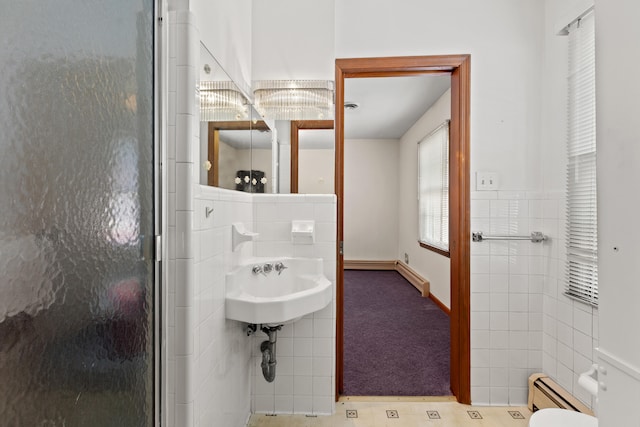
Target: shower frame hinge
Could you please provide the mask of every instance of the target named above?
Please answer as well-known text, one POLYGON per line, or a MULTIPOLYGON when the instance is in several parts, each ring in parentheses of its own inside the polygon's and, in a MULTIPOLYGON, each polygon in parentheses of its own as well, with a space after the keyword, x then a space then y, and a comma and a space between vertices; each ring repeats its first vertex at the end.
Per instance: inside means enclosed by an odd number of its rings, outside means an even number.
POLYGON ((155 260, 158 261, 162 261, 162 236, 160 235, 156 235, 155 238, 155 260))
POLYGON ((340 241, 339 244, 339 255, 344 255, 344 241, 340 241))

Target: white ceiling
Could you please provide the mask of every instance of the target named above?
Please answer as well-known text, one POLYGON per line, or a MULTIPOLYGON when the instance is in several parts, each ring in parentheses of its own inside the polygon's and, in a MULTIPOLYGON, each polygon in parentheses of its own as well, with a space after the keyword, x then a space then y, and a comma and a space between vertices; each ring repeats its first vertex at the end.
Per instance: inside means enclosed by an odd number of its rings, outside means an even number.
MULTIPOLYGON (((345 78, 345 102, 354 102, 360 105, 356 110, 345 110, 345 139, 400 139, 408 130, 446 91, 450 86, 450 76, 418 75, 419 76, 367 78, 345 78)), ((301 130, 299 134, 300 146, 306 148, 327 148, 333 146, 333 131, 319 130, 301 130)))

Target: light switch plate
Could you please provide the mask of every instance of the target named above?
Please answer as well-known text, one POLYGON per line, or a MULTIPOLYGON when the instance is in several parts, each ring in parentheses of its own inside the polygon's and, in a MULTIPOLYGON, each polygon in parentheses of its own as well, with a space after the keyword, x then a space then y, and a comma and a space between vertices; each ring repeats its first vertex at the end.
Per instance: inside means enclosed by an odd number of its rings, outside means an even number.
POLYGON ((493 172, 476 172, 476 191, 483 191, 498 190, 498 182, 497 173, 493 172))

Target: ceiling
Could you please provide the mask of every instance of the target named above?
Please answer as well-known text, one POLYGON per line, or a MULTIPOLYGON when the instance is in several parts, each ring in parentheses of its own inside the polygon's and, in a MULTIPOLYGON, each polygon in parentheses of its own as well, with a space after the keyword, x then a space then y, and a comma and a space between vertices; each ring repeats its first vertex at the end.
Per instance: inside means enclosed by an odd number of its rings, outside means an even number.
MULTIPOLYGON (((407 131, 446 91, 450 86, 450 76, 425 75, 401 77, 349 78, 345 79, 345 103, 352 102, 359 104, 358 108, 354 110, 345 109, 345 139, 400 139, 407 131)), ((333 131, 301 130, 299 134, 300 147, 305 148, 327 148, 333 146, 333 131)))
MULTIPOLYGON (((446 91, 450 86, 450 76, 419 75, 403 77, 356 78, 345 78, 345 102, 356 102, 359 106, 356 110, 345 109, 345 139, 400 139, 411 127, 446 91)), ((267 148, 271 145, 271 136, 269 132, 254 132, 252 138, 249 131, 220 131, 221 139, 237 148, 248 148, 252 145, 256 147, 267 148)), ((325 149, 334 147, 334 130, 299 130, 299 146, 304 149, 325 149)))

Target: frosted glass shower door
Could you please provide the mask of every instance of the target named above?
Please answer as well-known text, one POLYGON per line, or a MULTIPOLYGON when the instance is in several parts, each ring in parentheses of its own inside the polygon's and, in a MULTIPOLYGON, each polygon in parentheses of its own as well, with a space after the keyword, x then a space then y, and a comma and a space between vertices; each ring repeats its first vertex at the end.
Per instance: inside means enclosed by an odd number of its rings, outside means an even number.
POLYGON ((154 262, 151 258, 154 229, 154 125, 153 118, 154 2, 150 0, 67 0, 45 1, 24 0, 3 3, 0 28, 0 426, 57 426, 153 426, 155 421, 154 262))

